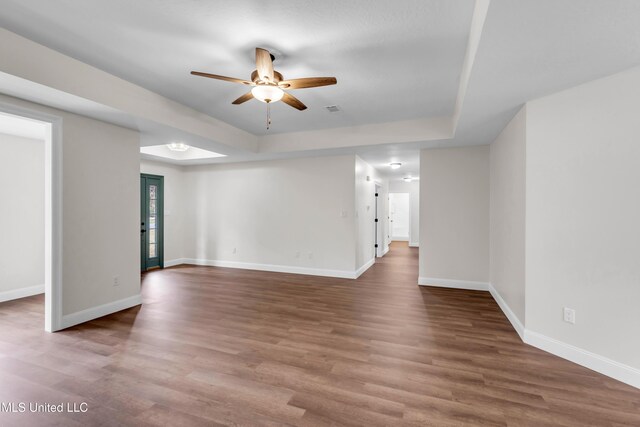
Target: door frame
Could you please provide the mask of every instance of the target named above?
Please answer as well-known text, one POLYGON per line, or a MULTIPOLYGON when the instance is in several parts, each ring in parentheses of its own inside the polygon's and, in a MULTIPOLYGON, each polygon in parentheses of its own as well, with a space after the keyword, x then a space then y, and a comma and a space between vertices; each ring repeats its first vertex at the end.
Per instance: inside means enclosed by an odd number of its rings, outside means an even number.
MULTIPOLYGON (((140 173, 140 178, 148 178, 157 179, 160 181, 159 188, 159 193, 160 197, 157 197, 157 204, 156 209, 161 215, 157 215, 156 230, 159 230, 159 233, 156 233, 157 252, 159 260, 159 268, 164 269, 164 177, 165 176, 145 173, 140 173)), ((140 250, 141 259, 144 255, 146 263, 146 252, 147 248, 141 245, 141 252, 140 250)), ((141 188, 141 199, 140 201, 141 207, 144 200, 146 200, 146 187, 144 193, 141 188)), ((147 231, 146 235, 148 235, 148 224, 145 224, 147 231)), ((141 270, 141 272, 149 270, 146 268, 141 270)), ((141 263, 142 265, 142 258, 141 263)))
POLYGON ((375 217, 377 221, 374 222, 374 244, 379 245, 375 249, 375 255, 374 259, 382 257, 385 255, 385 250, 386 240, 384 237, 384 220, 382 220, 380 216, 384 216, 384 206, 382 202, 382 193, 383 187, 381 183, 374 181, 374 189, 375 217))
POLYGON ((45 269, 45 320, 44 329, 48 332, 53 332, 61 329, 62 323, 62 302, 63 292, 62 283, 63 261, 62 242, 63 206, 62 193, 63 189, 62 172, 63 165, 62 138, 62 131, 63 121, 62 117, 4 102, 0 102, 0 112, 18 116, 46 123, 48 128, 46 133, 44 146, 45 154, 45 213, 45 269))

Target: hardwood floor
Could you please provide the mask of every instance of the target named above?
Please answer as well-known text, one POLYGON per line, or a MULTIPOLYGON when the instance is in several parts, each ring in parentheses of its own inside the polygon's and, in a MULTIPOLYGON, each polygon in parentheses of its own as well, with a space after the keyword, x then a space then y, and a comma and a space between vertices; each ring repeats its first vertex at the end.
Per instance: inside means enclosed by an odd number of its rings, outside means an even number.
POLYGON ((417 251, 399 243, 357 281, 220 268, 185 266, 147 273, 143 279, 144 305, 53 334, 43 332, 43 297, 37 296, 0 304, 0 402, 88 403, 88 413, 0 413, 0 426, 57 425, 71 426, 160 425, 414 425, 453 426, 466 425, 605 426, 640 425, 640 391, 522 343, 488 293, 417 286, 417 251))

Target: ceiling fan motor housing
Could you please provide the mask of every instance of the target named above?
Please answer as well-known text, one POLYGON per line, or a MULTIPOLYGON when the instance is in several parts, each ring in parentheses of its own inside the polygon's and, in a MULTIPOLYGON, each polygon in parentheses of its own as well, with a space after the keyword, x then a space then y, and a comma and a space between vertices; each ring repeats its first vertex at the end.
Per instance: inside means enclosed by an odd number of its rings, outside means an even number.
MULTIPOLYGON (((257 70, 254 70, 251 74, 251 79, 254 83, 258 84, 261 80, 260 78, 257 70)), ((274 83, 278 83, 284 79, 281 73, 280 73, 275 70, 274 69, 273 75, 274 73, 274 83)))

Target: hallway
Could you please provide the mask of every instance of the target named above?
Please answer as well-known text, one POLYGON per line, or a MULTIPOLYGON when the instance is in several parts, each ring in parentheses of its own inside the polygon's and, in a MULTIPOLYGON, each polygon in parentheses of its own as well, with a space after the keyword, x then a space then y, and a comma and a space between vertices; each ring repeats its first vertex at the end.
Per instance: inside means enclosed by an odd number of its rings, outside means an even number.
POLYGON ((54 420, 67 425, 156 425, 161 422, 176 425, 474 425, 550 425, 604 426, 640 425, 640 391, 522 343, 488 293, 417 286, 418 250, 400 242, 392 244, 390 252, 357 280, 339 279, 210 267, 182 266, 149 272, 143 276, 144 305, 53 334, 43 332, 42 296, 0 304, 0 401, 88 402, 88 412, 81 414, 0 414, 0 425, 46 425, 54 420))

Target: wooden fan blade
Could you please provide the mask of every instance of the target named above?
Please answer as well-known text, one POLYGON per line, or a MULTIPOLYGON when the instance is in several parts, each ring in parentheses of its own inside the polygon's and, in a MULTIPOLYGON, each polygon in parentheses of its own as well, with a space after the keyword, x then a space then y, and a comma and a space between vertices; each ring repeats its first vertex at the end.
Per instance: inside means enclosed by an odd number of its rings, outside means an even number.
POLYGON ((334 77, 311 77, 309 78, 304 78, 285 80, 280 82, 279 85, 284 88, 293 89, 298 89, 309 88, 332 85, 337 84, 337 79, 334 77))
POLYGON ((274 82, 274 73, 273 64, 270 53, 266 50, 261 48, 256 48, 256 68, 260 79, 270 82, 274 82))
POLYGON ((252 92, 249 92, 245 94, 239 97, 239 98, 232 102, 232 104, 238 105, 250 100, 254 98, 252 92))
POLYGON ((307 107, 300 101, 295 97, 285 92, 282 98, 282 101, 287 104, 301 111, 305 110, 307 107))
POLYGON ((222 80, 236 83, 240 83, 248 85, 252 85, 252 82, 236 78, 212 74, 201 72, 195 71, 191 71, 192 76, 193 75, 200 76, 215 79, 222 80))

